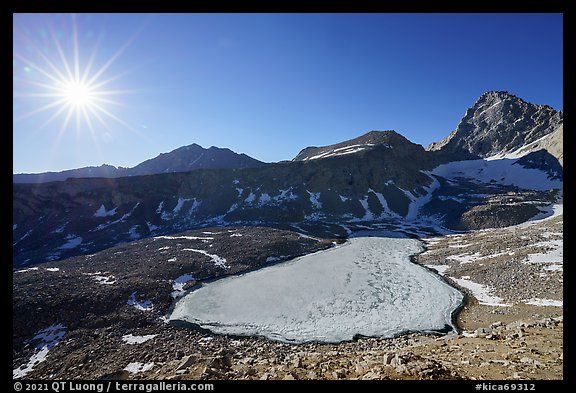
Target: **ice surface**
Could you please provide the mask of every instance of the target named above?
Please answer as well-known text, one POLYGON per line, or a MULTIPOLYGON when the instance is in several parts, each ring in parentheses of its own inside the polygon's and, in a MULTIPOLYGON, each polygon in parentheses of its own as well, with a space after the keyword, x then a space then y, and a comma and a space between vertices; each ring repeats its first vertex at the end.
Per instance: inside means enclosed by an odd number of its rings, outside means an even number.
POLYGON ((452 326, 451 313, 462 303, 463 295, 424 267, 411 263, 408 256, 423 251, 421 243, 415 239, 364 236, 351 238, 343 245, 255 271, 206 283, 177 302, 169 320, 190 322, 217 333, 227 334, 264 336, 279 341, 300 343, 309 341, 338 342, 352 339, 356 335, 391 337, 408 330, 428 331, 445 329, 446 325, 452 326))

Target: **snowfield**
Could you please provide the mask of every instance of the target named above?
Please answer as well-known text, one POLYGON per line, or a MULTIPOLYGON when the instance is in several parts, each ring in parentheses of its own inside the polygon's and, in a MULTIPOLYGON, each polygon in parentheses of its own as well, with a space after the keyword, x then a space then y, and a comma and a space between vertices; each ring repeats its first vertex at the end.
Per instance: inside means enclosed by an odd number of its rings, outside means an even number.
POLYGON ((312 341, 339 342, 353 339, 357 335, 391 337, 408 330, 425 331, 453 329, 451 314, 462 303, 463 295, 424 267, 411 263, 408 257, 423 250, 421 242, 407 238, 373 237, 365 233, 360 237, 354 237, 343 245, 259 270, 206 283, 177 302, 168 320, 189 322, 217 333, 226 334, 263 336, 278 341, 299 343, 312 341))

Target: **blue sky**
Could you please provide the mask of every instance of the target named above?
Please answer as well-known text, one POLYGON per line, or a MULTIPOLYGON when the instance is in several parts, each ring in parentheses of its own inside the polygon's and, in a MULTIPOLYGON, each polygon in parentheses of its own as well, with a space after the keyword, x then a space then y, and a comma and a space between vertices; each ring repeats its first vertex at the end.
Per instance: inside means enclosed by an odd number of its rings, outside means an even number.
POLYGON ((562 46, 563 14, 281 14, 57 14, 14 14, 13 24, 13 169, 14 173, 54 171, 102 164, 129 167, 189 143, 229 148, 267 162, 292 159, 303 147, 327 145, 356 137, 368 131, 394 129, 412 141, 426 146, 447 136, 482 93, 489 90, 506 90, 528 101, 562 110, 562 46), (92 78, 92 88, 83 87, 92 78))

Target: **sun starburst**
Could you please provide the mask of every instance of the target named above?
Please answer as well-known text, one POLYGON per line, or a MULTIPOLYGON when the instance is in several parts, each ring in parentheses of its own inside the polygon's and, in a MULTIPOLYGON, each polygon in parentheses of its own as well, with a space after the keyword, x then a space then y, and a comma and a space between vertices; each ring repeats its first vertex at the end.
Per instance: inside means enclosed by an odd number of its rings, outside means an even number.
POLYGON ((48 117, 37 129, 42 129, 59 117, 62 121, 56 140, 58 141, 71 126, 71 120, 75 117, 76 131, 88 130, 96 143, 96 135, 103 127, 107 130, 111 130, 111 124, 117 123, 136 132, 134 128, 114 114, 110 106, 122 104, 111 99, 115 96, 135 92, 135 90, 120 90, 111 88, 113 82, 119 79, 124 73, 107 76, 113 64, 127 48, 134 38, 130 39, 111 56, 101 63, 99 67, 95 67, 97 57, 98 41, 94 46, 87 60, 81 56, 76 15, 70 15, 71 25, 68 36, 63 38, 62 31, 56 32, 54 28, 47 28, 46 39, 42 48, 28 36, 27 53, 14 45, 14 60, 22 63, 27 74, 34 74, 34 77, 27 75, 23 78, 19 78, 22 88, 14 91, 14 98, 26 99, 29 106, 32 99, 39 99, 32 109, 14 120, 19 121, 43 113, 49 113, 48 117), (50 50, 46 50, 47 42, 50 50))

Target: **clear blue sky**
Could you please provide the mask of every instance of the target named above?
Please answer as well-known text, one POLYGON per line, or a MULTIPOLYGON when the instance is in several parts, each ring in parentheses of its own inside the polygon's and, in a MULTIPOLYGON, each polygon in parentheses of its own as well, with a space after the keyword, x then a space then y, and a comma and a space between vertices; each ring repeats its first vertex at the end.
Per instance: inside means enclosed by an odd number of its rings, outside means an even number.
POLYGON ((14 14, 13 57, 13 169, 14 173, 54 171, 103 164, 128 167, 184 145, 196 143, 204 147, 225 147, 267 162, 291 159, 304 147, 326 145, 356 137, 368 131, 394 129, 412 141, 425 146, 446 136, 454 129, 468 107, 486 90, 506 90, 528 101, 562 110, 562 40, 563 22, 561 14, 75 14, 14 14), (91 88, 85 86, 94 76, 91 88))

